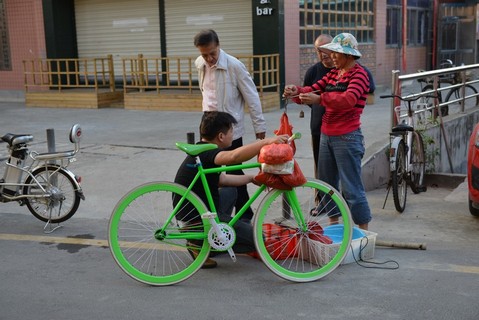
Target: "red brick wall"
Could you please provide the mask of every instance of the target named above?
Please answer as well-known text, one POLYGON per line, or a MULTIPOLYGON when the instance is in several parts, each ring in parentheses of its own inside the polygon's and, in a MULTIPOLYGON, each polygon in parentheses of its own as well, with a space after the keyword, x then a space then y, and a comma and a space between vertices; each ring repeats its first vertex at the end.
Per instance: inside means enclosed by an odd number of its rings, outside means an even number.
POLYGON ((21 90, 24 88, 23 73, 23 66, 22 61, 25 59, 42 58, 46 58, 46 51, 43 19, 42 0, 6 0, 6 7, 9 36, 9 40, 11 53, 12 71, 0 71, 0 90, 21 90))

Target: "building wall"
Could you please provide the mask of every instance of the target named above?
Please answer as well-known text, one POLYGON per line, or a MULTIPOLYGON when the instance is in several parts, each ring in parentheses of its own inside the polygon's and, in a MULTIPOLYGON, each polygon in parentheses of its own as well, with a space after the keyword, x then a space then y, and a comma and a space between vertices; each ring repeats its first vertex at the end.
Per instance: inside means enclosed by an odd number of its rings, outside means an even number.
MULTIPOLYGON (((46 58, 46 49, 42 5, 42 0, 6 0, 10 38, 12 65, 12 71, 0 71, 0 89, 23 89, 23 72, 22 59, 46 58)), ((386 0, 375 0, 375 43, 360 44, 360 50, 364 56, 359 61, 370 69, 374 76, 377 87, 389 87, 391 83, 391 70, 401 69, 401 58, 399 48, 387 48, 385 44, 386 32, 386 0)), ((307 68, 316 62, 316 56, 313 46, 299 46, 299 8, 297 0, 284 0, 284 84, 301 84, 307 68)), ((401 70, 402 73, 416 72, 420 68, 425 68, 427 59, 426 47, 408 48, 407 53, 407 70, 401 70)))
POLYGON ((285 84, 300 84, 300 71, 298 67, 301 67, 299 63, 300 62, 299 31, 299 6, 297 0, 284 0, 284 24, 285 50, 284 54, 285 84))
POLYGON ((22 61, 25 59, 40 58, 46 58, 46 53, 44 27, 43 21, 42 0, 6 0, 6 8, 7 14, 11 55, 12 65, 12 71, 0 71, 0 88, 5 90, 12 89, 18 90, 23 88, 24 83, 23 78, 23 65, 22 61))

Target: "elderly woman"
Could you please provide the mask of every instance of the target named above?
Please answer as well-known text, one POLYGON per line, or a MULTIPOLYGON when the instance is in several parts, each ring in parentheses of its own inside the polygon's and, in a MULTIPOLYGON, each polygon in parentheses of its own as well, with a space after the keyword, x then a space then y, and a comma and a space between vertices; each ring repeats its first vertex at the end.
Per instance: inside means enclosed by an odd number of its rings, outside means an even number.
MULTIPOLYGON (((325 109, 322 122, 318 167, 318 177, 338 189, 341 182, 341 190, 350 208, 354 222, 361 228, 367 230, 368 224, 371 220, 371 214, 364 187, 361 177, 361 161, 364 154, 364 139, 360 127, 360 117, 365 106, 369 87, 369 81, 366 71, 355 61, 362 56, 357 47, 357 42, 354 36, 348 33, 342 33, 333 38, 332 42, 319 47, 330 55, 335 67, 328 74, 311 86, 301 87, 290 85, 285 87, 284 96, 293 98, 295 103, 323 105, 325 109)), ((331 223, 337 222, 337 218, 329 216, 331 223)))

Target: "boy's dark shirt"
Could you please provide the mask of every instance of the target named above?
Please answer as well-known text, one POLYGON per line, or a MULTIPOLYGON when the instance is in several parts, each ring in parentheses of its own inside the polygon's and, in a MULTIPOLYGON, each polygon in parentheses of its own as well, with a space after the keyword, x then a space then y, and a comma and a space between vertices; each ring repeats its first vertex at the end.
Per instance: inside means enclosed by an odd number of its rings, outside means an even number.
MULTIPOLYGON (((190 185, 197 172, 195 157, 187 155, 185 159, 178 169, 174 182, 187 187, 190 185)), ((218 208, 219 200, 219 181, 220 173, 216 174, 210 174, 206 175, 211 194, 216 208, 218 208)), ((206 151, 199 155, 202 164, 205 169, 209 168, 220 167, 213 162, 216 156, 222 149, 217 148, 212 150, 206 151)), ((178 219, 185 221, 195 218, 199 218, 199 213, 189 204, 176 215, 178 219)), ((195 184, 192 189, 193 192, 198 195, 203 202, 208 206, 208 202, 201 180, 199 179, 195 184)), ((172 200, 175 206, 179 200, 175 198, 172 200)), ((196 144, 201 144, 204 142, 200 142, 196 144)))

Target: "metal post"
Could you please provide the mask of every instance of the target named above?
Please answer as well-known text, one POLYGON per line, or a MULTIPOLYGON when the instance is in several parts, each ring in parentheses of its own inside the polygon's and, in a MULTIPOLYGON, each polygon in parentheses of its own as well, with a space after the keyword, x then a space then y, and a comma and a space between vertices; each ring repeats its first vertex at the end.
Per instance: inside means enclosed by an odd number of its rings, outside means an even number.
MULTIPOLYGON (((399 79, 400 71, 398 70, 393 70, 392 73, 392 92, 393 94, 401 96, 400 84, 399 79)), ((391 98, 391 128, 397 125, 399 119, 396 119, 395 108, 397 103, 400 103, 397 98, 393 98, 392 100, 391 98)))
POLYGON ((194 144, 195 142, 195 133, 193 132, 187 132, 187 143, 190 144, 194 144))
POLYGON ((49 153, 53 153, 56 152, 55 142, 55 138, 54 129, 51 128, 46 130, 47 140, 48 151, 49 153))

